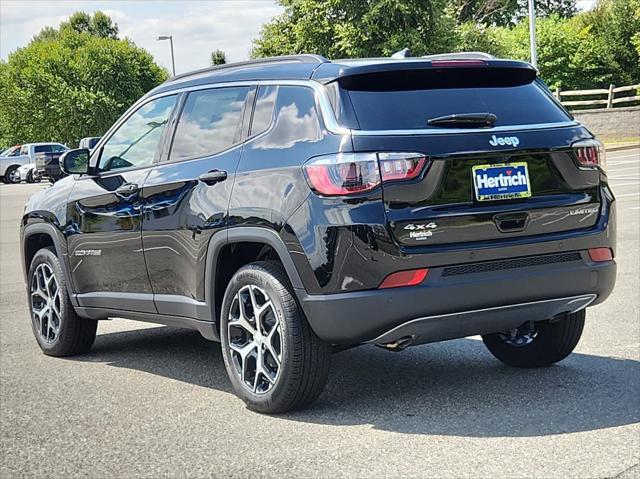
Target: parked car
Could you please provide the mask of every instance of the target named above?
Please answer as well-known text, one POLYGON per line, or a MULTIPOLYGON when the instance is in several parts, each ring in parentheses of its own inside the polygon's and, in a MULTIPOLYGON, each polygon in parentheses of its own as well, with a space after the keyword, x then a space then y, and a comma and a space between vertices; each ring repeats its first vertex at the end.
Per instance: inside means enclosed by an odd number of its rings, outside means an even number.
POLYGON ((404 60, 363 59, 332 62, 316 55, 300 55, 229 65, 174 77, 145 95, 105 134, 91 154, 85 148, 66 152, 60 162, 70 176, 29 198, 21 224, 22 255, 34 336, 46 355, 65 356, 87 352, 94 342, 98 319, 127 318, 192 328, 210 340, 221 341, 225 366, 235 392, 254 410, 273 413, 309 406, 320 394, 327 379, 331 352, 362 344, 375 344, 393 352, 420 344, 481 334, 490 353, 508 365, 525 368, 549 366, 571 354, 582 334, 586 308, 605 301, 615 283, 615 200, 608 184, 603 146, 559 104, 526 62, 460 55, 404 60))
POLYGON ((101 137, 85 137, 87 138, 82 138, 79 143, 79 148, 84 149, 93 150, 93 149, 99 141, 101 137))
POLYGON ((16 145, 2 152, 0 156, 0 178, 6 183, 17 183, 20 181, 18 169, 27 159, 20 156, 20 151, 21 145, 16 145))
POLYGON ((52 183, 63 177, 63 173, 60 168, 59 159, 63 153, 69 149, 66 146, 58 144, 52 144, 43 147, 35 154, 36 175, 41 178, 48 178, 52 183))
POLYGON ((21 181, 25 181, 28 183, 33 183, 40 182, 41 178, 37 170, 35 163, 28 163, 30 164, 23 165, 18 168, 18 173, 21 181))

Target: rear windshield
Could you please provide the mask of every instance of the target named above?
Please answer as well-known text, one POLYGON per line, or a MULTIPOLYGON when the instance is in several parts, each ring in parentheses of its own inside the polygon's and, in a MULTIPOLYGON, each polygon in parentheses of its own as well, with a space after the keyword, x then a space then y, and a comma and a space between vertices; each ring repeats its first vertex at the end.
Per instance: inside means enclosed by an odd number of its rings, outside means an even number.
MULTIPOLYGON (((441 75, 435 82, 433 78, 423 77, 421 82, 415 78, 391 82, 381 81, 371 78, 358 81, 333 85, 332 99, 338 116, 350 123, 355 120, 355 124, 345 126, 367 130, 425 129, 443 127, 426 125, 428 120, 446 115, 472 113, 491 113, 497 116, 496 126, 511 126, 531 124, 563 122, 571 119, 565 111, 557 105, 543 85, 537 81, 517 79, 512 82, 505 81, 503 76, 498 85, 486 78, 474 78, 473 72, 466 79, 454 78, 448 83, 441 75), (349 102, 348 107, 335 101, 349 102)), ((399 76, 406 72, 394 72, 399 76)))

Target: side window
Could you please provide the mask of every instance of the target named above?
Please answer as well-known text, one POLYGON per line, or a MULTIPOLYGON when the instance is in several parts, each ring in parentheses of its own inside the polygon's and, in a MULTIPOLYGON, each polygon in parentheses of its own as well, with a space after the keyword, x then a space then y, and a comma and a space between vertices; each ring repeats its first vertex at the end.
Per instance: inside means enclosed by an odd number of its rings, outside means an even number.
POLYGON ((255 105, 252 122, 250 130, 250 136, 254 136, 264 132, 269 128, 272 122, 274 109, 278 91, 278 86, 261 86, 258 93, 255 105))
POLYGON ((21 156, 28 155, 28 146, 22 146, 20 150, 20 154, 21 156))
POLYGON ((52 146, 51 144, 51 151, 56 153, 66 151, 66 148, 62 145, 57 144, 53 144, 52 146))
POLYGON ((51 146, 52 145, 42 145, 38 146, 35 146, 34 148, 34 152, 35 154, 40 153, 47 153, 52 151, 51 146))
POLYGON ((129 117, 108 140, 103 147, 99 165, 100 171, 109 171, 122 168, 150 166, 154 161, 162 135, 176 101, 176 95, 156 99, 145 104, 129 117))
POLYGON ((178 122, 170 156, 171 161, 209 156, 225 150, 240 142, 243 113, 247 95, 252 91, 252 87, 232 87, 191 92, 188 96, 178 122))

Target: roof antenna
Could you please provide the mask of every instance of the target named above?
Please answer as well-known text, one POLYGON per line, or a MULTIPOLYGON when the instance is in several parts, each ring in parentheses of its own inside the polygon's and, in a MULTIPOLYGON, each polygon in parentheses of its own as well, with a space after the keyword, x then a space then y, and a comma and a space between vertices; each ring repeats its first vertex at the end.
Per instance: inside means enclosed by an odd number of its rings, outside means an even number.
POLYGON ((405 48, 391 55, 391 58, 396 59, 402 59, 412 57, 411 52, 409 48, 405 48))

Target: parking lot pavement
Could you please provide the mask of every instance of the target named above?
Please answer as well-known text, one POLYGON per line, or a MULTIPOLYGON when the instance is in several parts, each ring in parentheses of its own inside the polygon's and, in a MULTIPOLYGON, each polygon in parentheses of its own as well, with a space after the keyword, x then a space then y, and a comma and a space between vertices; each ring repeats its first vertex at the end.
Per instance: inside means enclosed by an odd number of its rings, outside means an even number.
POLYGON ((539 370, 514 370, 495 361, 476 337, 413 348, 401 353, 389 353, 373 347, 361 347, 335 355, 327 390, 313 409, 271 418, 251 412, 230 391, 219 346, 202 339, 197 333, 122 320, 101 323, 94 348, 84 356, 68 359, 49 358, 40 353, 30 329, 18 250, 18 223, 26 197, 46 185, 0 185, 0 246, 1 276, 0 317, 1 439, 0 476, 77 477, 176 477, 193 476, 364 477, 640 477, 640 351, 639 284, 640 150, 626 150, 609 154, 609 174, 618 202, 618 283, 610 300, 589 310, 587 326, 576 352, 557 366, 539 370))

